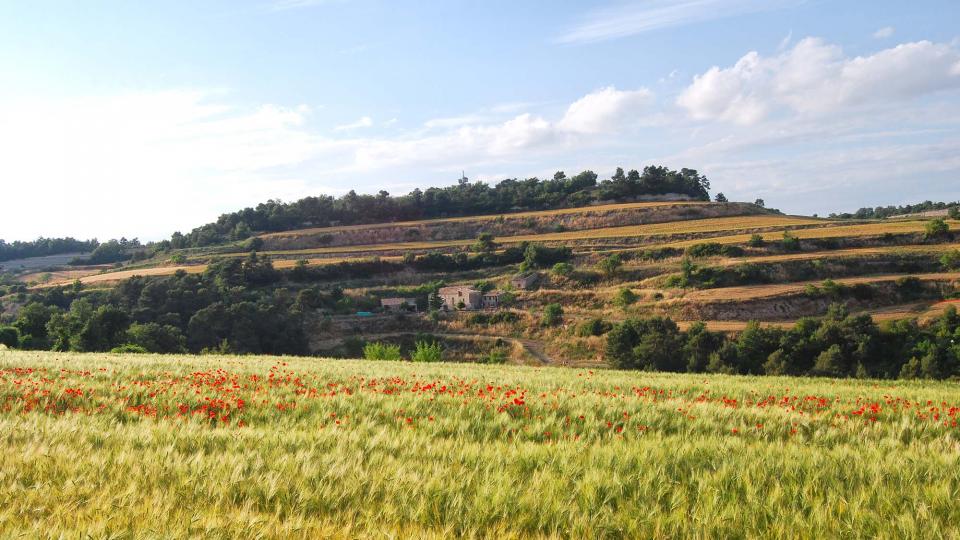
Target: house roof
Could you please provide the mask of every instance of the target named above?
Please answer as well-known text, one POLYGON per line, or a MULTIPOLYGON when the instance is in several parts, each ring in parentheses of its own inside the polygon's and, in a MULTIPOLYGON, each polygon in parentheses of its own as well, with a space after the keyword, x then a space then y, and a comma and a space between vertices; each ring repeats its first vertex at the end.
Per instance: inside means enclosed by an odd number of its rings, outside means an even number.
POLYGON ((497 290, 493 290, 486 293, 482 296, 487 297, 500 296, 505 292, 503 291, 497 290))
POLYGON ((381 301, 381 305, 385 306, 390 305, 398 305, 407 304, 411 305, 415 304, 415 299, 409 298, 382 298, 381 301))
POLYGON ((470 293, 477 293, 481 292, 472 287, 468 286, 450 286, 448 287, 443 287, 439 289, 439 294, 443 295, 446 294, 455 294, 459 292, 470 293))

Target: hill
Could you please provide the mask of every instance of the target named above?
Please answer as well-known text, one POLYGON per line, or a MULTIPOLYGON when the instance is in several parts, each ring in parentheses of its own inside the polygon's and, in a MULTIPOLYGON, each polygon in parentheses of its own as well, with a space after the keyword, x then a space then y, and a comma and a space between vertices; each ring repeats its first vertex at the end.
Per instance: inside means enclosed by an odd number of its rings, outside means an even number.
POLYGON ((956 537, 960 511, 950 500, 959 460, 954 450, 960 394, 954 384, 710 375, 686 375, 521 367, 217 356, 131 356, 0 351, 0 394, 5 480, 0 486, 0 536, 105 536, 150 525, 150 534, 165 537, 355 538, 372 536, 509 538, 596 537, 666 538, 689 537, 839 537, 854 531, 863 536, 956 537), (891 519, 890 508, 923 508, 922 512, 901 512, 891 519))

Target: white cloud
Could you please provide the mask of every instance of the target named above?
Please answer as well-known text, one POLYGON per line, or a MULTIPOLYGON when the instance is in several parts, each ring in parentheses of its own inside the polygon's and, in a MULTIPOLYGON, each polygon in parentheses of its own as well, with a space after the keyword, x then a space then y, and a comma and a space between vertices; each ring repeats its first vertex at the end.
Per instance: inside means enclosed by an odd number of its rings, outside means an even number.
POLYGON ((882 39, 890 37, 894 34, 895 30, 893 26, 888 26, 879 29, 873 33, 873 37, 877 39, 882 39))
POLYGON ((703 74, 695 76, 693 82, 677 97, 677 103, 696 119, 718 119, 743 124, 754 123, 780 109, 803 113, 823 113, 866 104, 903 100, 946 89, 960 86, 960 54, 954 46, 923 41, 903 44, 868 56, 845 57, 838 46, 828 44, 817 38, 806 38, 791 49, 772 57, 764 57, 756 52, 749 52, 729 68, 712 67, 703 74))
POLYGON ((364 116, 354 122, 333 127, 334 131, 345 131, 369 127, 373 126, 373 120, 368 116, 364 116))
POLYGON ((659 29, 690 24, 727 17, 777 9, 798 4, 802 0, 651 0, 645 2, 597 10, 587 16, 586 20, 561 36, 558 41, 562 43, 588 43, 625 37, 659 29))
POLYGON ((6 201, 38 201, 42 195, 42 204, 6 204, 0 215, 0 231, 12 238, 28 238, 42 234, 105 237, 124 235, 157 238, 213 219, 218 212, 274 197, 291 195, 303 190, 303 181, 289 169, 337 148, 337 143, 314 136, 303 127, 310 110, 305 107, 288 108, 269 104, 245 110, 214 102, 221 94, 196 91, 171 91, 59 100, 39 100, 10 102, 0 105, 0 146, 4 153, 0 166, 6 201))
POLYGON ((571 104, 557 126, 562 130, 577 133, 595 134, 607 131, 613 131, 632 120, 636 119, 640 114, 653 100, 653 95, 651 91, 645 88, 631 91, 621 91, 611 86, 594 92, 583 97, 571 104))

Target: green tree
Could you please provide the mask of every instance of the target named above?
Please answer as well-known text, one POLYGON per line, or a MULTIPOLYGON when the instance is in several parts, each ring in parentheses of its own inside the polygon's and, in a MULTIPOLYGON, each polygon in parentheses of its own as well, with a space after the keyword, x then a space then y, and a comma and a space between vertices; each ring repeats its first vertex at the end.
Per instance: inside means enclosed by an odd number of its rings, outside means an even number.
POLYGON ((20 340, 20 335, 18 329, 12 326, 0 326, 0 344, 10 348, 15 348, 19 346, 20 340))
POLYGON ((949 234, 950 230, 949 226, 944 219, 940 218, 928 221, 925 225, 925 236, 929 239, 937 239, 947 237, 949 234))
POLYGON ((490 253, 496 250, 497 245, 492 234, 488 232, 481 232, 478 236, 476 242, 471 246, 472 251, 483 253, 490 253))
POLYGON ((727 197, 721 192, 718 192, 715 197, 715 202, 720 203, 727 203, 728 201, 727 197))
POLYGON ((948 210, 948 218, 956 220, 960 220, 960 205, 951 206, 948 210))
POLYGON ((151 322, 142 324, 138 323, 131 324, 127 332, 127 343, 143 348, 146 352, 159 353, 181 353, 186 352, 186 339, 179 328, 171 325, 163 325, 151 322))
POLYGON ((574 271, 574 267, 570 263, 564 262, 559 262, 554 265, 551 270, 551 273, 556 276, 565 277, 569 277, 574 271))
POLYGON ((765 243, 763 236, 758 233, 753 233, 748 242, 748 246, 757 248, 762 247, 766 244, 765 243))
POLYGON ((765 208, 765 202, 763 199, 759 198, 755 200, 754 205, 763 208, 765 208))
POLYGON ((618 308, 624 309, 637 301, 638 297, 629 287, 623 287, 618 292, 614 298, 614 303, 618 308))
POLYGON ((623 265, 623 261, 620 255, 615 253, 603 258, 598 264, 598 268, 608 277, 614 275, 619 268, 623 265))
POLYGON ((941 257, 940 261, 944 268, 948 270, 955 270, 960 269, 960 250, 952 250, 947 252, 941 257))
POLYGON ((542 324, 545 326, 556 326, 562 322, 564 313, 561 305, 557 303, 552 303, 545 306, 542 319, 542 324))

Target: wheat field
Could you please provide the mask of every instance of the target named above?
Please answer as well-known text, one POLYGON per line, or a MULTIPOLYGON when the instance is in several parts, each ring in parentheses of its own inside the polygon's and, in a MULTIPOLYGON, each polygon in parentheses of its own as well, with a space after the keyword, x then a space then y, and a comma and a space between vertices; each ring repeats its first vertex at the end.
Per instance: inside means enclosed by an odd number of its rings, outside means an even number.
POLYGON ((958 428, 960 393, 955 384, 666 374, 454 364, 426 364, 279 358, 0 352, 0 501, 0 537, 193 538, 450 538, 545 538, 956 537, 960 528, 958 428))

